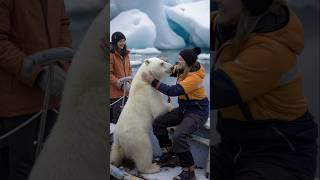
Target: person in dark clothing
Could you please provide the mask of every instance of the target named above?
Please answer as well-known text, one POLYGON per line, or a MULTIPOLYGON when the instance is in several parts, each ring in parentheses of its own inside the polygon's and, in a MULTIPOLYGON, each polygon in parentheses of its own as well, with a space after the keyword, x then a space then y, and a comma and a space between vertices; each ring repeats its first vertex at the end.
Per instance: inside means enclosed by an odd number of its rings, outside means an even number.
POLYGON ((211 14, 211 36, 212 50, 216 53, 212 63, 210 84, 212 91, 210 99, 210 110, 218 110, 218 118, 217 129, 221 137, 221 142, 211 147, 211 173, 214 180, 256 180, 260 179, 269 180, 313 180, 315 175, 317 150, 316 139, 318 135, 317 126, 308 110, 307 104, 303 92, 302 76, 298 71, 297 55, 301 54, 303 49, 303 28, 298 18, 283 0, 216 0, 220 9, 211 14))
POLYGON ((155 88, 164 94, 170 96, 179 96, 178 99, 179 106, 171 111, 155 119, 153 126, 153 131, 156 136, 163 151, 163 153, 157 161, 161 165, 168 165, 179 159, 180 164, 183 168, 183 171, 175 178, 176 180, 180 179, 184 180, 195 179, 194 168, 195 170, 194 160, 187 140, 187 136, 197 131, 200 127, 204 125, 208 118, 209 110, 209 102, 204 89, 203 82, 205 75, 205 71, 204 69, 197 60, 197 56, 202 50, 197 47, 193 49, 185 49, 180 52, 178 58, 178 64, 174 66, 172 76, 177 78, 177 84, 172 86, 164 84, 153 78, 152 75, 147 74, 143 74, 143 80, 150 83, 155 88), (177 126, 177 127, 172 137, 172 142, 169 138, 167 128, 173 126, 177 126))
MULTIPOLYGON (((24 64, 32 59, 41 58, 46 59, 46 56, 40 58, 42 51, 47 51, 58 47, 71 50, 71 35, 69 29, 70 22, 66 12, 63 0, 30 0, 26 1, 2 0, 0 2, 0 137, 3 137, 17 127, 42 111, 44 96, 48 78, 48 68, 43 66, 36 66, 29 75, 24 68, 24 64), (40 56, 33 56, 36 54, 40 56)), ((0 138, 0 144, 5 144, 0 150, 0 180, 27 180, 36 158, 36 148, 39 143, 37 140, 40 115, 33 121, 16 132, 5 138, 0 138)), ((51 82, 49 109, 47 116, 47 121, 45 131, 45 136, 48 135, 55 122, 57 115, 53 109, 59 109, 61 97, 64 88, 64 84, 69 63, 62 61, 57 61, 53 66, 53 77, 51 82)))

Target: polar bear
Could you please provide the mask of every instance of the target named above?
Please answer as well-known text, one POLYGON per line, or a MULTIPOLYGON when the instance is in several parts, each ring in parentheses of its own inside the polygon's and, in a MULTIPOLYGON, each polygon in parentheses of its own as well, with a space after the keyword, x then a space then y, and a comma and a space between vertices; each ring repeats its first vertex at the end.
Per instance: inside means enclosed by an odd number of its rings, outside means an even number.
POLYGON ((142 80, 142 72, 150 73, 155 78, 159 80, 163 78, 167 74, 171 73, 172 65, 158 58, 152 58, 145 60, 138 70, 132 82, 128 100, 120 115, 114 131, 114 141, 112 145, 110 159, 112 164, 118 166, 124 157, 133 160, 138 170, 143 173, 155 173, 160 171, 160 167, 154 163, 152 165, 153 151, 149 135, 152 128, 152 124, 155 118, 160 115, 169 111, 170 105, 164 102, 163 101, 160 92, 147 83, 142 80))
POLYGON ((72 61, 72 64, 68 72, 68 75, 63 95, 61 108, 57 122, 46 142, 44 147, 34 166, 29 178, 31 180, 87 180, 91 179, 96 180, 103 180, 107 179, 107 137, 106 132, 107 126, 106 121, 108 112, 106 106, 108 97, 107 78, 107 70, 106 52, 102 51, 101 44, 103 38, 108 37, 109 30, 106 25, 109 13, 109 8, 107 4, 94 21, 83 39, 81 44, 72 61))

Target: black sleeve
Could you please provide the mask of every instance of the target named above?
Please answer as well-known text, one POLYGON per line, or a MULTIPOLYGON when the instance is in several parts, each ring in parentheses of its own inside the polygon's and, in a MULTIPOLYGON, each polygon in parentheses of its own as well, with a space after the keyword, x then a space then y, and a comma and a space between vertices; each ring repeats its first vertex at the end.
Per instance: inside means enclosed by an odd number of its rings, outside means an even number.
POLYGON ((210 99, 210 109, 218 109, 226 107, 235 105, 243 103, 240 95, 236 87, 229 76, 223 71, 220 69, 218 69, 211 72, 210 88, 211 86, 210 99))
MULTIPOLYGON (((160 82, 158 90, 162 93, 168 96, 172 97, 181 95, 185 94, 185 92, 183 88, 180 84, 172 85, 171 86, 160 82)), ((151 84, 152 86, 152 87, 156 88, 156 87, 159 82, 158 80, 154 79, 151 84)))

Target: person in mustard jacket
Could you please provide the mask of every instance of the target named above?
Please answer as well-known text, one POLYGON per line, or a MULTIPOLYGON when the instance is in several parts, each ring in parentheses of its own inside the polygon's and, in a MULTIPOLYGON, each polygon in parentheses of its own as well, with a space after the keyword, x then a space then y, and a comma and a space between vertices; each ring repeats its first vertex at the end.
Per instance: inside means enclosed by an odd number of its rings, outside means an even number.
POLYGON ((222 140, 211 148, 211 173, 214 180, 255 180, 259 179, 272 180, 310 180, 314 179, 316 167, 317 147, 316 140, 318 135, 317 126, 310 112, 303 91, 303 79, 298 67, 298 55, 302 53, 304 45, 304 34, 303 27, 299 19, 283 0, 216 0, 219 6, 219 10, 211 14, 211 47, 215 54, 214 61, 212 61, 210 109, 218 111, 218 119, 217 128, 222 140))
POLYGON ((112 43, 111 41, 110 56, 110 66, 109 64, 110 70, 110 103, 113 104, 110 108, 110 119, 112 123, 116 123, 120 115, 122 107, 122 100, 118 101, 124 94, 124 90, 126 95, 128 95, 130 87, 130 82, 123 82, 121 78, 129 77, 132 73, 132 69, 130 64, 129 53, 127 49, 126 42, 126 38, 123 33, 119 32, 114 32, 111 37, 112 43))
POLYGON ((153 132, 156 136, 159 142, 160 146, 163 150, 163 154, 156 160, 161 166, 176 165, 178 159, 184 170, 177 176, 174 179, 184 180, 195 179, 194 168, 195 170, 194 160, 190 150, 190 147, 187 141, 187 136, 193 133, 203 126, 208 119, 209 111, 209 103, 203 83, 205 75, 204 67, 197 61, 197 56, 202 50, 197 47, 193 49, 185 49, 180 52, 178 58, 178 64, 174 66, 173 72, 171 76, 176 77, 177 81, 176 85, 170 86, 162 83, 148 74, 143 74, 143 80, 151 84, 151 85, 162 93, 169 96, 178 96, 178 102, 179 106, 171 111, 155 119, 153 126, 153 132), (172 142, 169 138, 167 128, 173 126, 177 126, 177 127, 172 137, 172 142))

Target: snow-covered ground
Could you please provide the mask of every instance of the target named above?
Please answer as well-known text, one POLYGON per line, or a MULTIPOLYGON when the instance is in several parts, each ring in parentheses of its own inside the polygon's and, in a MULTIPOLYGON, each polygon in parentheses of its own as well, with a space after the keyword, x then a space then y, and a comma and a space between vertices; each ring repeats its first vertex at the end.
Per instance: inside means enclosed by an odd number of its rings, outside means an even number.
POLYGON ((157 55, 161 53, 162 52, 155 48, 138 49, 136 49, 132 48, 131 50, 130 48, 130 53, 135 54, 148 54, 157 55))

